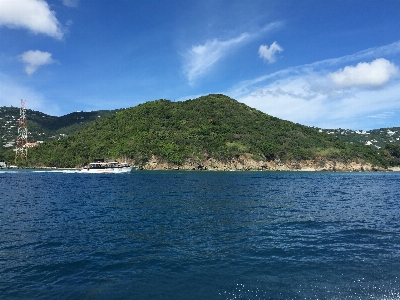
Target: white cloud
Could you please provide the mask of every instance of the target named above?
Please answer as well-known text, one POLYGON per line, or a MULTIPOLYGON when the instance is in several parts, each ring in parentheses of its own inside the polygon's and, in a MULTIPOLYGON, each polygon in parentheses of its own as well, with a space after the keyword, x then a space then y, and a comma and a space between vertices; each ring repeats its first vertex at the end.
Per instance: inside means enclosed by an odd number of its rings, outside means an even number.
POLYGON ((379 58, 369 63, 363 62, 359 63, 355 66, 346 66, 345 68, 333 73, 329 73, 328 76, 337 86, 343 88, 347 88, 357 86, 364 86, 379 87, 387 83, 391 79, 398 74, 398 68, 394 64, 383 58, 379 58))
MULTIPOLYGON (((385 119, 376 120, 372 120, 371 115, 380 115, 392 111, 400 111, 400 100, 398 96, 400 92, 400 82, 395 82, 384 89, 386 90, 362 90, 352 94, 341 93, 335 94, 314 90, 312 84, 316 78, 305 75, 301 76, 296 76, 274 82, 236 99, 250 106, 276 117, 305 125, 326 128, 373 129, 391 126, 385 126, 385 119)), ((320 82, 323 83, 323 77, 320 82)))
POLYGON ((310 87, 310 83, 311 78, 306 76, 302 77, 292 76, 287 78, 278 80, 258 88, 237 99, 251 106, 273 116, 303 124, 305 124, 305 122, 316 121, 316 117, 323 112, 323 100, 327 98, 324 94, 314 92, 310 87))
POLYGON ((259 54, 260 58, 261 58, 269 63, 274 63, 276 60, 276 55, 274 55, 278 52, 282 52, 284 50, 283 49, 275 40, 271 45, 270 47, 269 47, 265 45, 261 45, 259 48, 259 54))
POLYGON ((372 129, 376 128, 396 126, 400 117, 400 80, 398 80, 398 67, 384 58, 375 59, 384 55, 391 55, 400 53, 400 41, 381 47, 371 48, 357 53, 337 58, 328 59, 285 69, 250 80, 241 82, 225 93, 238 100, 250 106, 276 117, 306 125, 327 128, 372 129), (354 63, 352 67, 345 67, 336 72, 332 72, 339 66, 371 57, 371 63, 354 63), (342 80, 334 81, 331 74, 336 74, 342 80), (385 116, 385 118, 374 118, 370 116, 385 116), (358 87, 352 90, 348 87, 358 87))
POLYGON ((63 0, 63 4, 68 7, 77 7, 79 3, 79 0, 63 0))
POLYGON ((240 97, 252 91, 260 84, 267 81, 276 80, 298 74, 308 74, 314 70, 330 67, 346 63, 364 59, 369 59, 377 57, 381 57, 387 55, 392 55, 400 53, 400 41, 399 41, 383 46, 371 48, 352 54, 336 58, 332 58, 318 61, 308 64, 292 67, 269 74, 264 75, 253 79, 242 81, 233 87, 232 92, 236 97, 240 97))
POLYGON ((272 22, 262 28, 259 32, 251 33, 244 32, 237 37, 225 40, 217 39, 209 40, 205 43, 201 45, 192 46, 186 55, 186 62, 184 68, 184 72, 190 84, 193 85, 195 81, 213 68, 219 60, 231 53, 232 50, 245 44, 259 36, 282 26, 283 22, 272 22))
POLYGON ((185 73, 188 79, 190 84, 193 84, 196 79, 197 79, 207 72, 214 64, 228 53, 233 48, 247 41, 250 37, 249 33, 244 33, 237 37, 229 40, 223 41, 216 39, 207 42, 203 45, 194 46, 189 50, 188 57, 188 62, 185 68, 185 73))
POLYGON ((49 6, 46 1, 42 0, 1 0, 0 19, 0 26, 6 26, 10 28, 25 28, 35 33, 40 33, 45 34, 57 39, 63 39, 63 32, 60 24, 55 15, 55 12, 50 10, 49 6))
POLYGON ((55 61, 51 58, 52 54, 48 52, 44 52, 37 50, 31 50, 24 52, 20 57, 21 61, 25 63, 26 64, 25 71, 28 75, 31 75, 41 66, 54 63, 55 61))

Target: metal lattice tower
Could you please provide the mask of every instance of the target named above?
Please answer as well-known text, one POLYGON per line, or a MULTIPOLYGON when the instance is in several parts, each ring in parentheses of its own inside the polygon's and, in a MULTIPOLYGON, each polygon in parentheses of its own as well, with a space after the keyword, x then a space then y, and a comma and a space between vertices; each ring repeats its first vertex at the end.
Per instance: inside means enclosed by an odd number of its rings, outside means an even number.
POLYGON ((18 157, 26 158, 25 159, 26 161, 28 157, 27 154, 27 146, 26 148, 27 141, 27 137, 28 133, 27 129, 26 110, 25 103, 26 105, 26 100, 21 100, 20 117, 18 123, 18 136, 16 140, 15 159, 15 163, 18 157))

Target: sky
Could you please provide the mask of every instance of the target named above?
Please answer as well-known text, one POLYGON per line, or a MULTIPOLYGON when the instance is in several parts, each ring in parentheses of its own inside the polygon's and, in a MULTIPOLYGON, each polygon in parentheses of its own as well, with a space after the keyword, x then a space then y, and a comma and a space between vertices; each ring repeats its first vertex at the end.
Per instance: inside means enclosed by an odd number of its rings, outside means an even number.
POLYGON ((20 107, 20 99, 26 100, 26 108, 57 116, 79 111, 126 108, 157 99, 181 101, 213 93, 224 94, 272 116, 309 126, 363 130, 400 126, 400 0, 158 0, 0 0, 0 106, 20 107))

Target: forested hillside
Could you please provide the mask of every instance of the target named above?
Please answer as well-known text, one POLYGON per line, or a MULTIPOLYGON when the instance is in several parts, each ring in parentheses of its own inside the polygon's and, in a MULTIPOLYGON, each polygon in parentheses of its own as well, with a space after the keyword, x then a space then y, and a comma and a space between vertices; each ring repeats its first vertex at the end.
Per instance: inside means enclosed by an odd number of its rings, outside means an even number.
POLYGON ((365 131, 366 130, 362 130, 336 129, 318 129, 321 131, 326 133, 331 134, 346 142, 364 145, 369 145, 375 149, 379 149, 384 148, 387 144, 400 145, 400 127, 392 127, 390 128, 383 128, 365 131))
MULTIPOLYGON (((80 130, 86 125, 102 117, 105 117, 115 113, 120 110, 106 110, 87 112, 74 112, 60 117, 48 115, 38 111, 27 109, 26 114, 28 133, 28 142, 47 142, 67 136, 72 132, 80 130)), ((18 134, 18 122, 20 115, 20 108, 14 107, 0 107, 0 135, 2 140, 2 144, 0 148, 0 156, 3 152, 15 147, 15 140, 18 134)))
POLYGON ((71 133, 68 137, 45 144, 30 150, 28 166, 80 167, 98 157, 109 159, 127 159, 138 165, 144 164, 154 156, 177 165, 181 164, 190 159, 200 163, 210 157, 223 161, 245 154, 257 160, 299 161, 320 158, 342 161, 364 161, 381 166, 398 163, 396 155, 398 148, 378 152, 370 147, 346 143, 333 136, 309 127, 278 119, 256 110, 223 95, 208 95, 197 99, 180 102, 173 102, 166 100, 159 100, 145 103, 116 113, 88 124, 81 130, 71 133))

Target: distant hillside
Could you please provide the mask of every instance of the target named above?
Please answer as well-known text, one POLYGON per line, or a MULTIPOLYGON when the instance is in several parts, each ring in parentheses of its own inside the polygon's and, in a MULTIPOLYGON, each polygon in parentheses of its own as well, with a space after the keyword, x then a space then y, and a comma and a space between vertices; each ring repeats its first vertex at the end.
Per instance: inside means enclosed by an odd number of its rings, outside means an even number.
MULTIPOLYGON (((81 129, 86 125, 102 117, 106 117, 115 113, 120 110, 106 110, 87 112, 74 112, 60 117, 52 116, 33 110, 27 109, 26 113, 28 132, 28 142, 35 142, 39 141, 48 142, 70 134, 70 133, 81 129)), ((17 137, 18 133, 18 122, 20 113, 20 109, 16 107, 0 107, 0 135, 2 139, 2 144, 0 149, 4 150, 8 148, 12 148, 17 137)))
POLYGON ((396 149, 383 150, 378 152, 370 147, 346 143, 333 136, 309 127, 278 119, 256 110, 223 95, 208 95, 197 99, 180 102, 173 102, 166 100, 159 100, 145 103, 116 113, 88 124, 80 130, 72 132, 68 137, 42 145, 31 150, 28 165, 40 165, 60 167, 78 167, 90 162, 95 158, 118 159, 126 158, 137 165, 142 166, 164 162, 169 165, 180 166, 191 164, 200 167, 212 160, 218 163, 237 161, 245 158, 254 162, 259 162, 258 167, 270 168, 267 162, 282 163, 296 163, 304 161, 318 161, 322 164, 326 161, 337 161, 345 164, 351 162, 361 162, 384 167, 389 164, 397 164, 396 149))
POLYGON ((345 129, 320 129, 320 131, 326 133, 331 134, 346 142, 360 144, 365 145, 369 145, 375 149, 379 149, 383 148, 388 144, 400 145, 400 127, 394 127, 390 128, 384 128, 366 131, 360 130, 357 131, 345 129))

